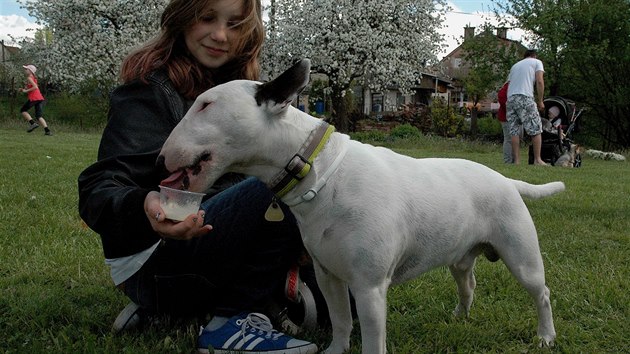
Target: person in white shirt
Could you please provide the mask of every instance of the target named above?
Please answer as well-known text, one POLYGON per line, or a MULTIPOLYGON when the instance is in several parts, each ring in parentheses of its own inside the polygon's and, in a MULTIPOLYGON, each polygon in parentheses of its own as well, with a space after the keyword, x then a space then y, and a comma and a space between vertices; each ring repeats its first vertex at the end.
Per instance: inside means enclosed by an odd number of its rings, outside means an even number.
POLYGON ((513 163, 520 164, 520 142, 519 129, 522 127, 525 132, 532 137, 534 160, 534 165, 548 165, 541 159, 542 131, 542 124, 539 112, 545 109, 543 101, 544 93, 544 70, 543 63, 537 58, 537 54, 535 50, 527 50, 523 59, 512 66, 508 79, 510 83, 508 90, 506 106, 506 117, 509 125, 512 145, 513 163), (534 85, 536 88, 537 97, 534 96, 534 85))

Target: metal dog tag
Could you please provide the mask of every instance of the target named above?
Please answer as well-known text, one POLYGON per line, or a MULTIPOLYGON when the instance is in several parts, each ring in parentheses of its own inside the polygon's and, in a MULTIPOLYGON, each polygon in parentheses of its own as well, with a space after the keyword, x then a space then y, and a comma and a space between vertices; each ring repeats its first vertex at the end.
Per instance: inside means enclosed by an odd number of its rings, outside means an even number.
POLYGON ((274 198, 266 211, 264 216, 267 221, 274 222, 279 222, 283 220, 284 218, 284 214, 282 210, 274 198))

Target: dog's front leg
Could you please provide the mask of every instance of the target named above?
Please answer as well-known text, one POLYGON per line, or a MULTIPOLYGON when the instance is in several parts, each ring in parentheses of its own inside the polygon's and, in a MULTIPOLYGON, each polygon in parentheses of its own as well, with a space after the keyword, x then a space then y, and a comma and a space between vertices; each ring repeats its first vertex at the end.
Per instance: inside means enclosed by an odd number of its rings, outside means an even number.
POLYGON ((363 354, 386 354, 386 325, 387 307, 386 299, 388 287, 383 283, 380 287, 376 287, 363 289, 351 289, 355 298, 357 311, 361 327, 362 351, 363 354))
POLYGON ((333 337, 331 345, 323 352, 327 354, 340 354, 349 349, 350 336, 352 329, 352 318, 348 288, 342 280, 325 270, 314 260, 317 281, 327 304, 333 332, 333 337))

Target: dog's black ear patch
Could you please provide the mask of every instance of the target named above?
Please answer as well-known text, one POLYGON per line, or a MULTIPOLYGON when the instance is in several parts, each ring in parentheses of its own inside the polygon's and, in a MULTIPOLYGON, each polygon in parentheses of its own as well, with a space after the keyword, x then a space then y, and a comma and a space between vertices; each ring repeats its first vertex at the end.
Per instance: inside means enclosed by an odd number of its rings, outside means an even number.
POLYGON ((263 102, 271 100, 277 104, 286 103, 290 102, 305 88, 309 81, 310 75, 310 59, 303 59, 294 65, 272 81, 259 85, 255 96, 257 104, 260 106, 263 102))

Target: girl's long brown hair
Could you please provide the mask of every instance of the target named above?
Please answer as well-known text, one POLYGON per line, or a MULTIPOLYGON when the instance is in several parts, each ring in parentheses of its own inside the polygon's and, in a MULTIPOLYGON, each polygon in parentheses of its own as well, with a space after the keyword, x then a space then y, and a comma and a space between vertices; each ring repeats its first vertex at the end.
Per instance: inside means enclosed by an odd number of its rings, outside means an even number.
POLYGON ((203 66, 190 55, 185 43, 184 36, 185 31, 192 27, 206 12, 213 0, 172 0, 163 12, 161 19, 161 31, 156 37, 131 53, 123 60, 121 71, 121 80, 126 83, 137 79, 144 80, 152 72, 158 70, 165 70, 178 92, 188 99, 193 99, 201 93, 215 85, 234 79, 240 79, 259 80, 260 68, 258 59, 264 39, 264 28, 262 20, 261 0, 243 0, 244 19, 239 27, 240 32, 238 42, 232 45, 230 49, 233 59, 218 69, 213 71, 203 66))

